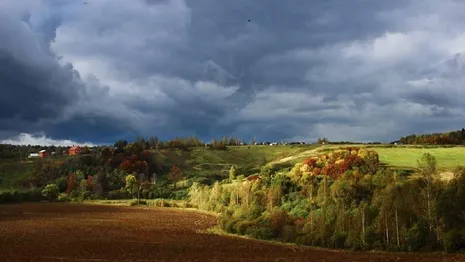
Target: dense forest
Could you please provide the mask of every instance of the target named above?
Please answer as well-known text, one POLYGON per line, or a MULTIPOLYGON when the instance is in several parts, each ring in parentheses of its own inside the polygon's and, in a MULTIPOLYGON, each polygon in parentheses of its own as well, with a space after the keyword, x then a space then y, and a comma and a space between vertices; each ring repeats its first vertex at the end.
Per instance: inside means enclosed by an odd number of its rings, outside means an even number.
POLYGON ((290 170, 280 170, 270 166, 263 167, 258 178, 244 181, 235 178, 232 171, 229 181, 217 182, 213 186, 193 185, 189 192, 190 200, 193 205, 201 209, 221 213, 219 221, 221 228, 227 232, 245 235, 261 239, 270 239, 307 245, 335 248, 347 248, 359 250, 393 250, 400 251, 463 250, 465 246, 465 169, 459 168, 455 171, 453 179, 447 183, 441 180, 436 169, 436 161, 434 157, 426 153, 419 162, 419 176, 411 177, 404 173, 379 166, 378 153, 365 149, 347 148, 329 153, 297 164, 290 170))
POLYGON ((453 131, 451 132, 437 133, 417 135, 413 134, 400 138, 398 142, 405 144, 422 144, 445 145, 465 145, 465 130, 463 127, 462 130, 453 131))

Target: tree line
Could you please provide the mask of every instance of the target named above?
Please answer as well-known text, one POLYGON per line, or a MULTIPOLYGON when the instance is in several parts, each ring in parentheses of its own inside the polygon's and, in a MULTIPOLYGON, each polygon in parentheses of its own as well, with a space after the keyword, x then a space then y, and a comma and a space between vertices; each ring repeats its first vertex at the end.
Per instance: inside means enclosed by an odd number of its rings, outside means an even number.
POLYGON ((439 133, 423 134, 419 135, 413 134, 400 138, 398 142, 404 144, 421 144, 444 145, 465 145, 465 129, 463 128, 460 130, 449 132, 439 133))

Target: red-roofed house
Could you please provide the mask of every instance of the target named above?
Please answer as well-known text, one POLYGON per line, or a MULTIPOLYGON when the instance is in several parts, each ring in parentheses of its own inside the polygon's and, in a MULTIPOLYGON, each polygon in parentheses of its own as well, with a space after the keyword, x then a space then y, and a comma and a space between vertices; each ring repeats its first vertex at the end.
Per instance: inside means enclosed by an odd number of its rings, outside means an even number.
POLYGON ((43 158, 41 157, 47 157, 51 155, 45 150, 41 150, 40 152, 39 150, 39 157, 43 158))
POLYGON ((68 150, 68 154, 71 156, 73 155, 77 155, 81 152, 81 148, 78 146, 73 146, 68 150))

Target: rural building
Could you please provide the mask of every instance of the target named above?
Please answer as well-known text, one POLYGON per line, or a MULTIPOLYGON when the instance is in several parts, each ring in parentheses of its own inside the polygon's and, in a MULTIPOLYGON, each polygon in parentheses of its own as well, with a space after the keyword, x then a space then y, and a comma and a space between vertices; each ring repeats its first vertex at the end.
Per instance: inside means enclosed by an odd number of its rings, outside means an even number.
POLYGON ((39 153, 39 157, 46 157, 50 156, 48 152, 45 150, 40 150, 39 153))
POLYGON ((73 146, 68 150, 68 154, 71 156, 73 155, 77 155, 81 152, 81 148, 78 146, 73 146))
POLYGON ((28 157, 29 158, 38 158, 39 156, 39 154, 37 153, 30 153, 28 157))

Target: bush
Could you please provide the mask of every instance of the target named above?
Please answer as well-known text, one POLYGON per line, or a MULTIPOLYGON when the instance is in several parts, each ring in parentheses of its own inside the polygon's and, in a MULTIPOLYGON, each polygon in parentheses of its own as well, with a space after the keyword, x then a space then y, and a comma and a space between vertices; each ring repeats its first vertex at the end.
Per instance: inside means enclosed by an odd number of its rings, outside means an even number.
POLYGON ((406 240, 409 251, 417 251, 424 247, 425 245, 428 241, 429 236, 428 229, 426 225, 420 221, 407 231, 406 238, 406 240))
POLYGON ((58 201, 63 202, 70 202, 71 200, 71 199, 68 194, 64 193, 60 193, 58 196, 58 201))
POLYGON ((282 235, 284 226, 289 223, 288 222, 289 218, 287 213, 288 212, 276 209, 271 213, 270 218, 270 227, 274 235, 274 236, 278 237, 282 235))
POLYGON ((59 190, 57 185, 55 184, 49 184, 45 186, 45 187, 42 191, 42 195, 47 198, 51 201, 56 200, 58 196, 59 190))
POLYGON ((229 233, 235 233, 234 228, 235 223, 237 222, 236 220, 232 218, 231 214, 227 211, 227 212, 221 215, 218 221, 219 221, 219 224, 222 229, 229 233))
POLYGON ((160 203, 160 207, 170 207, 172 206, 171 202, 163 200, 161 200, 160 203))
POLYGON ((174 192, 173 197, 173 199, 178 200, 183 200, 187 199, 188 195, 188 190, 186 189, 182 189, 184 190, 179 190, 174 192))
POLYGON ((364 242, 367 248, 373 248, 374 245, 377 239, 376 230, 372 227, 368 227, 366 231, 365 237, 364 238, 364 242))
POLYGON ((361 238, 359 234, 354 234, 354 232, 351 232, 348 234, 344 232, 346 236, 345 243, 344 241, 343 246, 339 247, 339 246, 336 248, 343 248, 345 247, 350 248, 353 250, 359 250, 363 248, 364 246, 361 238))
POLYGON ((36 189, 36 190, 21 191, 13 190, 4 191, 0 191, 0 204, 9 203, 30 202, 36 202, 44 200, 44 198, 41 193, 41 191, 36 189))
POLYGON ((248 227, 245 233, 245 234, 257 239, 259 239, 268 240, 273 239, 273 232, 269 227, 263 226, 251 226, 253 227, 248 227))
POLYGON ((296 244, 298 245, 302 245, 311 246, 313 243, 311 236, 307 235, 304 235, 297 237, 295 241, 296 244))
POLYGON ((151 198, 157 199, 155 198, 161 198, 165 199, 172 198, 173 194, 173 191, 165 187, 161 187, 157 186, 153 188, 152 187, 151 194, 151 198))
POLYGON ((91 193, 87 191, 80 191, 77 198, 75 199, 79 202, 81 202, 87 199, 92 199, 91 197, 91 193))
POLYGON ((57 179, 56 178, 55 183, 58 187, 59 192, 65 192, 67 187, 67 178, 65 177, 61 177, 57 179))
POLYGON ((332 235, 331 239, 331 243, 334 248, 343 248, 345 247, 345 243, 347 239, 348 235, 347 232, 336 232, 332 235))
POLYGON ((445 234, 444 241, 444 243, 446 251, 455 251, 464 250, 465 248, 465 233, 463 229, 462 230, 458 229, 454 229, 450 231, 449 231, 445 234))
POLYGON ((134 200, 129 203, 130 206, 143 205, 147 205, 147 202, 143 200, 140 200, 138 204, 137 200, 134 200))
POLYGON ((234 226, 234 231, 239 234, 244 235, 248 228, 254 226, 252 225, 254 224, 249 221, 245 220, 237 222, 234 226))
POLYGON ((130 197, 129 193, 125 190, 124 189, 120 189, 118 190, 110 191, 108 194, 107 198, 111 200, 124 199, 129 199, 130 197))
POLYGON ((159 207, 170 207, 172 206, 170 202, 168 201, 170 200, 160 199, 155 199, 154 201, 150 202, 149 201, 150 205, 151 205, 159 207))
POLYGON ((282 241, 285 242, 295 242, 297 238, 298 234, 298 230, 297 230, 296 226, 286 225, 282 230, 282 241))

